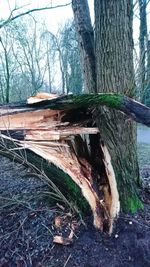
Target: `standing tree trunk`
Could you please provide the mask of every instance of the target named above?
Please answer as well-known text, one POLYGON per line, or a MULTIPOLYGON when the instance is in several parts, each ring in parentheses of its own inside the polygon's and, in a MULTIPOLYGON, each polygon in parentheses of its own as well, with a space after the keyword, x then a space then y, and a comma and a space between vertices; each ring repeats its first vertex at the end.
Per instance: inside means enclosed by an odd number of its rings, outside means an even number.
POLYGON ((149 107, 150 105, 150 40, 148 40, 147 45, 147 60, 146 75, 146 81, 145 96, 144 94, 145 98, 143 100, 144 104, 148 105, 149 107))
POLYGON ((8 103, 9 103, 10 93, 10 76, 9 65, 8 56, 7 49, 4 44, 0 36, 0 42, 2 46, 4 51, 5 61, 6 72, 5 77, 6 82, 5 97, 5 102, 8 103))
POLYGON ((148 40, 147 40, 148 35, 147 30, 147 19, 146 10, 147 0, 139 0, 139 6, 140 24, 140 28, 139 45, 140 58, 139 65, 139 77, 140 83, 139 81, 140 95, 140 101, 142 98, 142 100, 145 104, 145 99, 144 99, 145 94, 146 82, 146 52, 148 44, 148 40))
POLYGON ((87 92, 97 92, 96 81, 95 62, 94 41, 94 33, 91 22, 89 8, 87 0, 72 0, 72 6, 74 14, 76 29, 78 37, 81 60, 81 63, 83 72, 84 84, 84 91, 87 92))
MULTIPOLYGON (((97 88, 93 91, 102 92, 114 92, 126 94, 130 96, 134 96, 134 79, 133 56, 132 22, 133 10, 132 0, 122 0, 118 1, 108 0, 95 0, 95 57, 87 50, 86 45, 90 41, 90 35, 85 35, 88 36, 84 44, 85 25, 84 24, 90 25, 90 22, 87 24, 87 19, 89 18, 89 14, 86 15, 84 6, 86 1, 74 0, 73 4, 76 26, 80 35, 79 43, 87 57, 95 58, 96 76, 86 73, 86 77, 92 77, 96 79, 97 88)), ((137 195, 137 189, 139 182, 139 177, 137 157, 136 146, 136 126, 124 115, 120 112, 116 111, 111 111, 107 108, 101 108, 99 112, 99 116, 96 120, 99 127, 102 139, 108 146, 116 176, 118 189, 120 193, 121 209, 134 211, 142 205, 137 195)), ((90 67, 84 68, 84 72, 90 71, 90 67)), ((91 32, 90 26, 87 31, 91 32)), ((92 85, 90 84, 89 89, 91 90, 92 85)), ((90 65, 91 60, 89 60, 90 65)))
POLYGON ((49 93, 53 92, 52 91, 52 87, 51 76, 51 71, 50 56, 50 49, 48 41, 47 43, 47 53, 46 51, 47 55, 47 60, 48 74, 48 81, 49 93))
MULTIPOLYGON (((134 78, 133 55, 132 23, 133 15, 133 5, 132 0, 122 0, 118 1, 108 0, 109 1, 101 0, 95 0, 95 34, 96 58, 97 80, 97 86, 103 92, 116 92, 125 94, 130 96, 134 96, 134 78)), ((116 175, 119 191, 121 192, 120 197, 123 209, 128 210, 128 209, 133 211, 137 209, 140 205, 137 195, 137 187, 139 180, 136 146, 136 126, 125 116, 120 112, 103 109, 101 112, 101 116, 99 122, 99 126, 101 130, 101 134, 109 149, 112 157, 112 160, 116 175)))

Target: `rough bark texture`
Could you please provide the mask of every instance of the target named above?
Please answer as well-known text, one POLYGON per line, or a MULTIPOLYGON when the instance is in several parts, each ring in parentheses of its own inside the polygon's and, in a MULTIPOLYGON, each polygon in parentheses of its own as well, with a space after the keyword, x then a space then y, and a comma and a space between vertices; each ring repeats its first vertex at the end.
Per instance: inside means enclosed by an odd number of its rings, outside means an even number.
MULTIPOLYGON (((108 0, 95 0, 95 35, 96 57, 97 87, 102 92, 117 92, 132 96, 134 95, 134 81, 133 58, 132 22, 133 9, 132 0, 122 0, 118 1, 108 0)), ((100 116, 98 123, 101 133, 102 138, 108 146, 111 156, 117 179, 117 183, 120 194, 121 206, 124 210, 129 210, 134 211, 141 206, 139 199, 138 199, 136 190, 139 179, 138 166, 137 160, 135 126, 127 117, 119 112, 110 110, 105 108, 101 109, 100 116)))
POLYGON ((145 99, 143 99, 144 104, 150 106, 150 40, 148 40, 147 47, 147 67, 146 80, 146 84, 145 95, 145 99))
POLYGON ((147 1, 145 0, 139 0, 139 6, 140 24, 140 30, 139 43, 140 55, 139 70, 139 74, 140 82, 139 80, 140 95, 140 99, 142 99, 144 101, 143 97, 145 88, 146 88, 146 59, 147 41, 148 34, 147 31, 147 20, 146 9, 147 1))
POLYGON ((133 87, 135 86, 134 81, 133 56, 132 22, 133 8, 132 4, 132 0, 122 0, 118 1, 108 0, 109 1, 101 0, 95 0, 95 34, 96 56, 97 81, 98 83, 97 85, 100 90, 104 92, 116 92, 126 94, 131 96, 134 95, 133 87))
POLYGON ((91 22, 89 9, 88 5, 87 0, 73 0, 72 2, 72 6, 74 14, 76 28, 78 36, 79 46, 81 58, 82 67, 84 80, 84 91, 87 92, 96 92, 97 89, 96 84, 95 60, 94 43, 94 33, 91 22))

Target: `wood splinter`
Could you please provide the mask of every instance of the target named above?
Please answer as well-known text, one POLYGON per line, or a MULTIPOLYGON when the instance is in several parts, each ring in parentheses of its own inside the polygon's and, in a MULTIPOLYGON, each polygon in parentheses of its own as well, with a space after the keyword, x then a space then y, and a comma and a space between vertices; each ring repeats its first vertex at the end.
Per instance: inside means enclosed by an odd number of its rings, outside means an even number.
MULTIPOLYGON (((80 189, 82 194, 88 202, 93 214, 93 223, 96 228, 102 230, 108 230, 111 235, 113 228, 113 223, 120 210, 119 196, 115 176, 111 162, 110 156, 106 146, 100 141, 100 135, 98 127, 92 127, 92 113, 88 108, 64 109, 51 109, 48 107, 42 106, 42 100, 45 106, 45 100, 52 98, 48 94, 44 95, 44 99, 41 99, 39 93, 37 96, 29 99, 27 104, 21 109, 14 106, 9 108, 4 106, 2 106, 0 110, 1 114, 0 129, 3 139, 9 139, 16 143, 17 146, 25 148, 33 152, 50 163, 50 166, 54 166, 72 179, 72 180, 80 189), (38 104, 40 101, 40 109, 38 104), (35 105, 33 109, 33 104, 35 105)), ((57 100, 56 94, 53 100, 57 100)))

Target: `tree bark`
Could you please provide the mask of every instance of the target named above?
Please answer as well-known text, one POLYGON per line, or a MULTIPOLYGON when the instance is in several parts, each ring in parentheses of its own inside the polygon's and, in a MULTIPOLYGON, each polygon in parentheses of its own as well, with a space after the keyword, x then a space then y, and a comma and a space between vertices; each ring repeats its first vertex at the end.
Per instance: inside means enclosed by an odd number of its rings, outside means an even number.
MULTIPOLYGON (((133 5, 132 0, 122 0, 118 1, 108 0, 109 1, 101 0, 95 0, 95 35, 96 57, 97 86, 100 90, 100 92, 113 92, 122 93, 133 97, 135 86, 134 79, 133 56, 132 22, 133 16, 133 5)), ((123 210, 129 210, 134 211, 141 206, 141 204, 137 194, 137 188, 139 184, 139 174, 137 158, 136 143, 136 125, 131 121, 126 119, 124 115, 119 112, 106 109, 101 109, 100 118, 98 121, 98 125, 101 130, 101 134, 102 138, 107 145, 111 155, 117 181, 118 188, 121 193, 120 196, 121 206, 123 210)))
POLYGON ((147 47, 147 59, 146 74, 146 86, 143 99, 143 103, 146 105, 150 106, 150 40, 148 40, 147 47))
MULTIPOLYGON (((133 8, 132 0, 122 0, 118 1, 108 0, 109 1, 101 0, 95 0, 95 38, 96 82, 96 88, 95 92, 116 92, 125 94, 133 97, 135 88, 133 62, 133 49, 132 30, 133 8)), ((139 174, 136 147, 136 126, 122 114, 105 108, 100 110, 99 115, 99 119, 96 113, 97 123, 101 133, 101 137, 108 146, 114 166, 117 179, 118 186, 122 193, 120 197, 122 209, 135 211, 138 208, 142 206, 137 194, 137 190, 139 183, 139 174)), ((86 12, 82 0, 74 0, 72 4, 76 3, 76 10, 74 10, 75 21, 77 25, 78 31, 81 33, 79 37, 83 39, 83 24, 87 19, 90 23, 88 12, 86 16, 86 12)), ((90 71, 90 67, 85 69, 86 73, 86 77, 94 77, 90 71)), ((86 44, 82 41, 82 48, 86 53, 86 44)), ((88 79, 90 91, 92 87, 91 79, 88 79)), ((90 43, 90 37, 86 39, 86 43, 90 43)), ((84 0, 84 3, 88 4, 86 0, 84 0)))
POLYGON ((5 102, 8 103, 9 103, 10 93, 10 73, 9 66, 8 53, 6 48, 0 36, 0 42, 2 45, 4 51, 5 61, 6 73, 5 77, 6 83, 6 88, 5 92, 6 90, 5 96, 6 94, 5 98, 5 102))
POLYGON ((80 52, 82 69, 83 73, 84 83, 84 91, 87 92, 97 92, 96 79, 95 59, 94 42, 94 32, 92 26, 90 15, 89 8, 87 1, 88 0, 73 0, 72 2, 72 6, 74 14, 75 24, 78 37, 79 46, 80 52))
POLYGON ((139 0, 139 6, 140 24, 140 28, 139 45, 140 53, 139 70, 139 78, 140 98, 143 102, 144 104, 144 96, 146 85, 146 58, 148 42, 147 24, 147 18, 146 11, 147 1, 145 0, 139 0))

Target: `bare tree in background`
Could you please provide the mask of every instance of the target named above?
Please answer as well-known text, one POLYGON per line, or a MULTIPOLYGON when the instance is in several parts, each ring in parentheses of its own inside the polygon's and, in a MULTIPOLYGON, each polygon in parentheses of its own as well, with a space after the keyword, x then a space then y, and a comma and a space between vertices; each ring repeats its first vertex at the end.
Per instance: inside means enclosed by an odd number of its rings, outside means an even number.
POLYGON ((1 29, 8 25, 15 20, 17 20, 17 19, 33 13, 41 11, 54 9, 58 8, 65 7, 71 4, 71 2, 66 4, 58 5, 53 5, 53 2, 51 2, 48 6, 39 8, 28 9, 25 11, 21 11, 28 6, 28 4, 23 6, 19 6, 15 5, 15 6, 11 11, 10 9, 10 13, 7 19, 3 20, 0 21, 0 29, 1 29))
POLYGON ((18 26, 14 28, 14 29, 16 33, 16 42, 18 45, 18 50, 20 50, 20 55, 22 52, 22 58, 20 61, 20 57, 16 52, 16 58, 18 62, 22 68, 22 72, 26 70, 26 73, 28 73, 29 81, 31 85, 31 94, 34 94, 42 87, 46 70, 47 66, 44 64, 45 58, 43 47, 42 39, 40 35, 37 30, 37 24, 36 20, 34 20, 30 22, 32 26, 31 26, 27 30, 25 23, 24 23, 18 27, 18 26))
POLYGON ((147 44, 148 39, 147 24, 147 19, 146 12, 147 0, 139 0, 139 6, 140 24, 140 28, 139 45, 140 54, 139 63, 139 79, 140 97, 141 97, 140 99, 142 100, 144 93, 146 85, 146 62, 147 44))
POLYGON ((4 90, 2 86, 2 82, 1 80, 2 97, 4 102, 9 103, 10 89, 10 76, 9 61, 8 56, 9 58, 9 51, 7 49, 7 44, 5 45, 1 37, 0 38, 0 42, 3 49, 4 55, 4 60, 3 60, 1 55, 1 62, 3 66, 3 73, 4 73, 3 77, 5 81, 5 92, 4 94, 4 90))
POLYGON ((150 105, 150 40, 148 40, 147 47, 147 65, 146 80, 146 88, 144 94, 143 100, 144 104, 148 105, 149 107, 150 105))
POLYGON ((30 18, 32 23, 29 28, 29 24, 24 21, 18 21, 11 23, 5 28, 4 27, 1 31, 3 37, 0 42, 1 46, 0 56, 2 64, 1 65, 1 74, 0 78, 1 94, 1 101, 6 102, 12 101, 21 100, 25 98, 30 95, 35 94, 37 91, 42 90, 47 86, 47 80, 46 76, 49 68, 47 58, 47 54, 51 55, 51 50, 47 51, 47 45, 42 35, 43 33, 41 29, 37 29, 37 25, 36 21, 30 18))
POLYGON ((139 0, 139 7, 140 23, 140 27, 139 46, 140 53, 139 68, 139 85, 140 91, 141 101, 146 104, 150 104, 150 58, 150 43, 148 31, 147 20, 147 6, 149 2, 148 0, 139 0))
MULTIPOLYGON (((71 92, 76 93, 81 93, 83 85, 81 72, 81 68, 80 61, 78 45, 74 23, 73 21, 68 21, 64 26, 60 27, 57 34, 56 35, 49 31, 43 33, 48 42, 48 47, 50 44, 50 51, 48 56, 48 60, 51 53, 52 56, 53 54, 53 64, 57 66, 57 71, 58 73, 58 68, 59 66, 60 71, 61 81, 61 88, 58 88, 59 92, 60 90, 62 94, 71 92)), ((51 75, 51 73, 49 73, 49 78, 51 75)))
POLYGON ((60 71, 61 75, 61 83, 62 81, 61 89, 61 93, 65 94, 65 76, 63 62, 62 50, 61 47, 60 38, 59 34, 55 34, 49 31, 47 31, 43 34, 46 36, 47 34, 47 39, 49 36, 49 41, 51 44, 51 49, 53 52, 53 56, 54 54, 55 60, 57 62, 54 62, 58 65, 59 64, 60 71))
POLYGON ((1 101, 5 103, 9 103, 11 95, 11 89, 12 81, 14 73, 18 71, 18 69, 15 63, 12 51, 13 51, 14 41, 14 35, 12 34, 10 39, 10 32, 8 28, 7 29, 3 29, 2 36, 1 38, 0 36, 0 46, 1 50, 0 55, 1 64, 0 73, 0 78, 1 96, 1 101))
POLYGON ((64 73, 65 75, 65 87, 66 93, 67 93, 71 92, 75 94, 83 92, 82 91, 83 84, 81 72, 81 68, 79 52, 78 43, 76 34, 74 21, 67 21, 64 26, 60 29, 59 34, 62 60, 64 73))
MULTIPOLYGON (((38 11, 51 10, 57 8, 65 7, 71 4, 71 3, 66 4, 56 5, 51 1, 48 6, 42 6, 44 7, 30 9, 30 5, 18 6, 16 5, 11 9, 9 5, 10 13, 7 19, 0 19, 0 33, 1 55, 1 60, 3 61, 1 69, 0 78, 0 97, 1 101, 5 102, 9 102, 10 100, 15 99, 15 92, 11 95, 13 84, 17 85, 20 92, 18 96, 18 91, 16 94, 17 99, 28 96, 23 92, 27 91, 25 89, 21 92, 19 88, 19 83, 23 85, 27 88, 27 82, 31 77, 32 89, 30 94, 34 93, 42 87, 43 84, 47 88, 47 84, 44 80, 44 75, 43 70, 41 71, 42 66, 43 68, 44 62, 41 66, 40 64, 43 59, 40 58, 40 61, 36 58, 40 50, 36 47, 40 44, 33 39, 36 38, 36 27, 35 27, 33 36, 32 36, 31 40, 26 40, 26 44, 21 40, 21 35, 19 39, 20 41, 20 46, 22 46, 22 50, 24 54, 24 59, 26 59, 26 64, 22 63, 22 55, 17 52, 15 46, 13 49, 14 54, 13 56, 13 60, 15 56, 16 58, 17 69, 20 64, 20 71, 14 75, 14 79, 11 80, 9 67, 10 63, 8 59, 8 52, 6 48, 5 43, 3 36, 3 32, 9 30, 10 26, 18 23, 16 29, 18 32, 18 37, 21 26, 19 23, 21 24, 22 20, 18 20, 30 14, 40 12, 38 11), (32 41, 34 43, 34 50, 31 44, 32 41), (28 66, 28 71, 24 68, 28 66), (29 71, 31 76, 29 78, 29 71), (5 88, 3 87, 5 82, 5 88), (10 87, 11 84, 11 89, 10 87)), ((47 52, 47 58, 46 65, 45 69, 50 70, 50 66, 49 58, 47 52)), ((49 87, 50 85, 50 71, 49 72, 49 87)), ((25 37, 23 33, 23 36, 25 37)), ((48 46, 47 49, 48 51, 48 46)))

